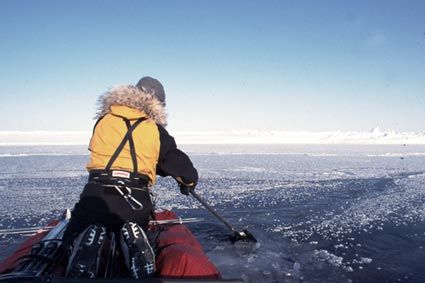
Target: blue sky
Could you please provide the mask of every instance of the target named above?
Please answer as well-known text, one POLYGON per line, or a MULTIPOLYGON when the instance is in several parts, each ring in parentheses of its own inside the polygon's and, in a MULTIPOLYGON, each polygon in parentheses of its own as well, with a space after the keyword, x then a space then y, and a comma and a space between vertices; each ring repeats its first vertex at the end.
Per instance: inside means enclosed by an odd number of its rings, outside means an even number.
POLYGON ((0 130, 91 130, 98 96, 117 84, 134 84, 144 75, 154 76, 163 82, 166 91, 170 130, 192 131, 243 129, 305 131, 350 130, 368 130, 376 126, 402 131, 425 131, 425 1, 176 1, 14 1, 1 0, 0 8, 0 130))

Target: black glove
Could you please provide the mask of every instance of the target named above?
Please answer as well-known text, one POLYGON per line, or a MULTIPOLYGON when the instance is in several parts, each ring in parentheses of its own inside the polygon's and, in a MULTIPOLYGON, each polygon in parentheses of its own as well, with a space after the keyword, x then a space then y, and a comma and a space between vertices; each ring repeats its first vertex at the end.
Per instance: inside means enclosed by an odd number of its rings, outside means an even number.
POLYGON ((195 189, 196 184, 188 185, 184 184, 180 184, 180 192, 185 195, 189 195, 189 192, 195 189))

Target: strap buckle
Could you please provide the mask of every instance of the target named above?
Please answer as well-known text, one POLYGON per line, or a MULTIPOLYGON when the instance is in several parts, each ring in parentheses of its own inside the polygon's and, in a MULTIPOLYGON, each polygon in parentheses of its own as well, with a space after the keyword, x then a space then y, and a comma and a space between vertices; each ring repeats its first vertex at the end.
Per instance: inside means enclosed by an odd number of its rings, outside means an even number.
POLYGON ((132 189, 124 185, 118 186, 119 185, 114 185, 114 187, 129 205, 133 210, 142 210, 144 207, 142 203, 141 203, 131 195, 132 189), (120 189, 122 188, 126 190, 124 190, 120 189))

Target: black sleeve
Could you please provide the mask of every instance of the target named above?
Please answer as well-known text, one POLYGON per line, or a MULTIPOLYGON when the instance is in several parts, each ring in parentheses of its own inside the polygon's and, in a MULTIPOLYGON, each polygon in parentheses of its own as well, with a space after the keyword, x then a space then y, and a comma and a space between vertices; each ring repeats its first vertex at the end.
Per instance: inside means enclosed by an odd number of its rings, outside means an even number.
POLYGON ((157 174, 164 177, 167 176, 177 177, 181 177, 183 181, 187 184, 194 182, 197 183, 198 181, 198 172, 194 167, 189 157, 185 153, 178 149, 174 139, 162 126, 158 125, 158 127, 160 138, 160 150, 158 163, 157 168, 157 174))

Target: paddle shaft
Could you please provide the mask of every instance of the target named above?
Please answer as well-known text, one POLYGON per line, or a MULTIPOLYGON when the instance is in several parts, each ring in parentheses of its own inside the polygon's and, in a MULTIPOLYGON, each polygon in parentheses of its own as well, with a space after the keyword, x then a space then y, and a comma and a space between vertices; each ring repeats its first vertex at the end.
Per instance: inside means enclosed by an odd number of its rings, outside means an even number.
POLYGON ((209 206, 209 204, 204 201, 194 190, 189 190, 190 194, 196 198, 204 207, 208 210, 218 219, 230 229, 234 232, 237 232, 237 230, 230 224, 217 213, 213 208, 209 206))

